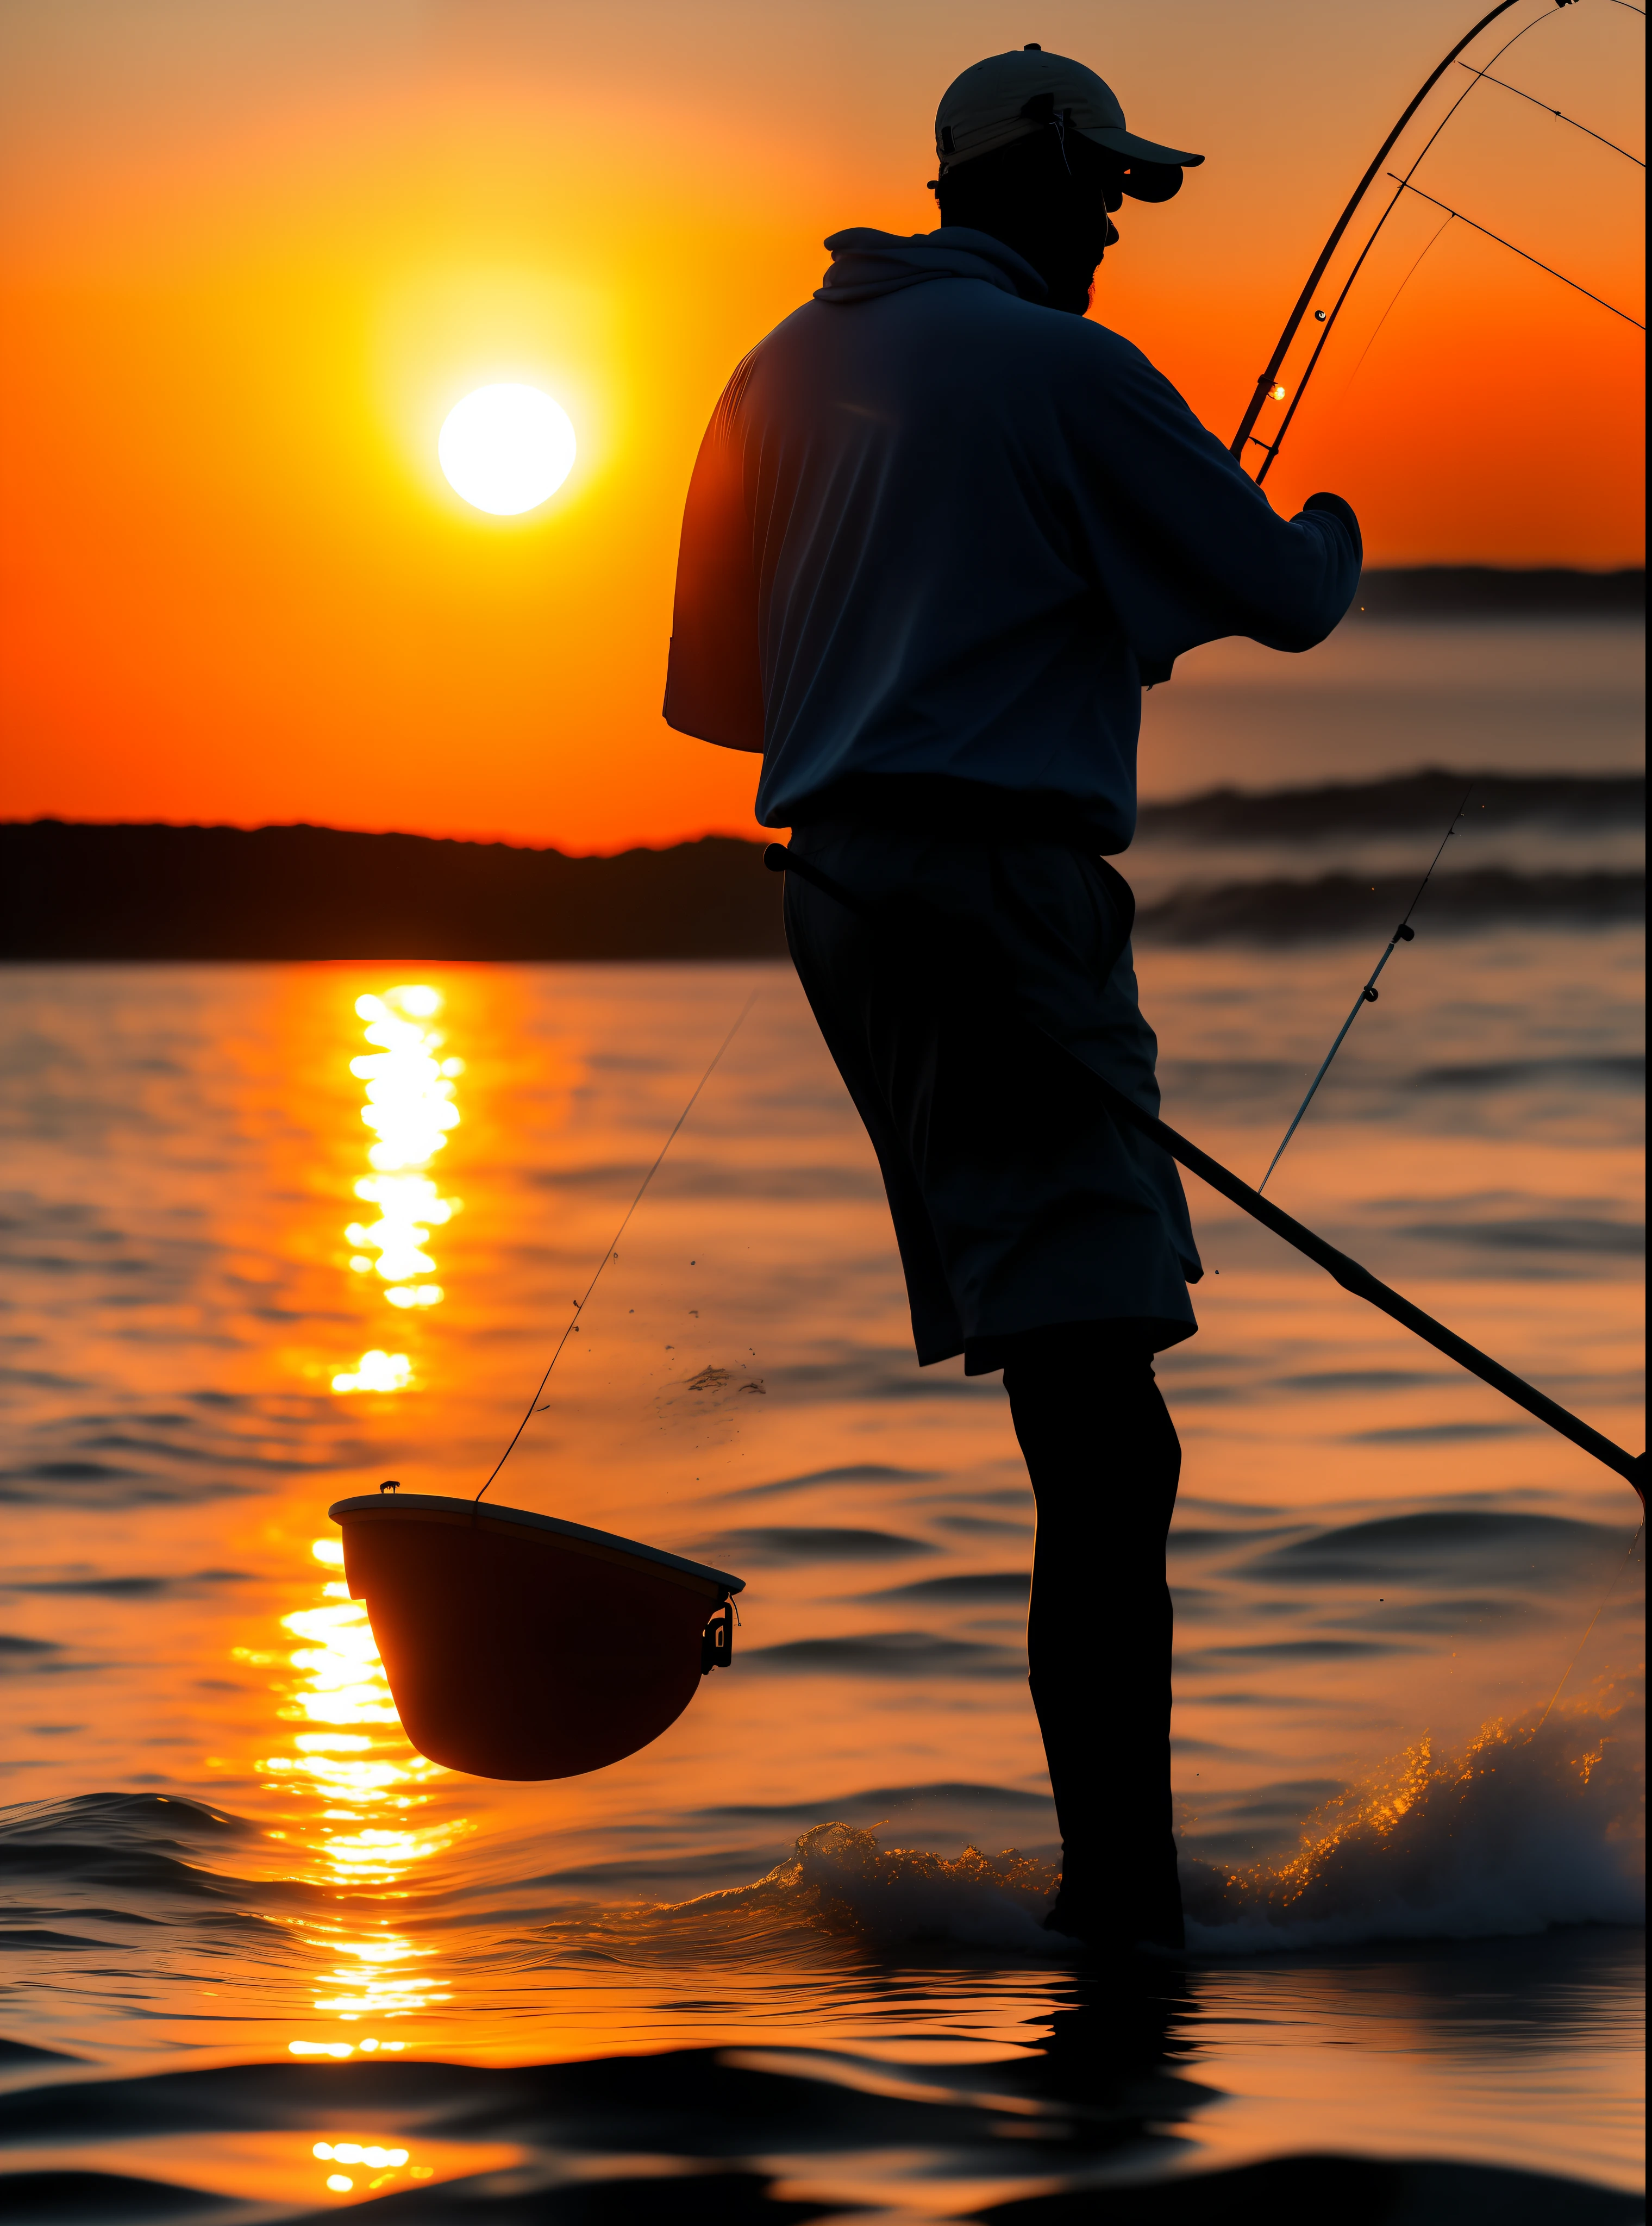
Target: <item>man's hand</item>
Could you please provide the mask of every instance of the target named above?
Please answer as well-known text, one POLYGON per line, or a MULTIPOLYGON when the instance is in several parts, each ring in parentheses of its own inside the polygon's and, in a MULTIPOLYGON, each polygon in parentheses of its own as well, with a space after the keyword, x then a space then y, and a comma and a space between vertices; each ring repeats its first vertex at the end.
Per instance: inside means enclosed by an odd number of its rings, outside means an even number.
POLYGON ((1357 518, 1351 506, 1342 496, 1328 492, 1318 492, 1311 495, 1304 504, 1304 513, 1317 511, 1327 512, 1339 518, 1350 534, 1357 552, 1363 561, 1363 538, 1357 518))

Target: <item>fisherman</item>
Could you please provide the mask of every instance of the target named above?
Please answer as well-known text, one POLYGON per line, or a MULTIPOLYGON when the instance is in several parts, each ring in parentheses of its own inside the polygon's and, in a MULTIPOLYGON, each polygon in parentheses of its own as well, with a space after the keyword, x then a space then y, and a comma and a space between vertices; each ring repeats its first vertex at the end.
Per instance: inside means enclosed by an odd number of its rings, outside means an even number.
POLYGON ((1141 353, 1085 314, 1121 200, 1167 201, 1202 157, 1132 134, 1114 92, 1089 67, 1030 46, 970 67, 945 92, 936 119, 940 228, 912 238, 856 228, 834 234, 823 285, 735 368, 698 453, 683 525, 664 716, 706 741, 763 754, 757 818, 791 833, 784 905, 789 945, 815 1014, 878 1154, 905 1275, 919 1365, 963 1354, 969 1375, 1001 1370, 1038 1505, 1028 1667, 1062 1834, 1063 1874, 1050 1926, 1106 1951, 1183 1943, 1168 1767, 1172 1617, 1164 1559, 1181 1456, 1151 1361, 1197 1327, 1187 1288, 1202 1273, 1176 1167, 1154 1144, 1111 1119, 1090 1079, 1098 1075, 1156 1113, 1155 1038, 1140 1012, 1129 944, 1134 900, 1110 861, 1134 836, 1141 689, 1167 680, 1178 655, 1231 634, 1299 652, 1325 639, 1353 599, 1363 555, 1356 515, 1340 497, 1318 493, 1287 523, 1141 353))

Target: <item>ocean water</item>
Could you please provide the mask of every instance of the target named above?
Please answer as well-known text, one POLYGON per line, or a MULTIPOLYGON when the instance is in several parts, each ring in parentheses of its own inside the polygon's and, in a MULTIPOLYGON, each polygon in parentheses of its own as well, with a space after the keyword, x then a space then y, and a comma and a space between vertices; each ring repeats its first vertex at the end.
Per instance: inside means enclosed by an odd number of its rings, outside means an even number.
MULTIPOLYGON (((793 980, 783 967, 336 965, 12 968, 0 980, 5 1284, 0 2026, 0 2204, 18 2219, 277 2218, 365 2205, 419 2219, 1223 2218, 1250 2202, 1281 2217, 1638 2216, 1642 2020, 1642 1547, 1628 1487, 1361 1305, 1196 1185, 1201 1332, 1160 1368, 1187 1456, 1171 1555, 1178 1623, 1176 1784, 1191 1943, 1185 1962, 1109 1975, 1042 1928, 1056 1840, 1021 1651, 1032 1511, 998 1381, 915 1368, 876 1169, 793 980), (746 1577, 734 1655, 657 1744, 601 1774, 532 1786, 442 1772, 404 1741, 360 1607, 344 1596, 330 1502, 396 1476, 411 1491, 473 1492, 496 1460, 639 1182, 715 1046, 756 999, 620 1242, 492 1496, 708 1559, 746 1577)), ((1623 906, 1640 857, 1620 793, 1471 799, 1432 894, 1270 1187, 1286 1206, 1621 1442, 1641 1445, 1640 934, 1623 906)), ((1306 809, 1245 778, 1264 805, 1249 836, 1164 814, 1127 862, 1142 894, 1141 986, 1160 1036, 1167 1118, 1255 1181, 1392 925, 1387 883, 1420 875, 1442 832, 1436 803, 1306 809)), ((1621 772, 1617 747, 1518 761, 1527 774, 1621 772)))
POLYGON ((1143 798, 1178 797, 1224 785, 1249 791, 1360 780, 1428 766, 1505 773, 1642 771, 1644 762, 1644 627, 1619 621, 1529 619, 1452 624, 1366 620, 1357 607, 1325 644, 1301 658, 1284 658, 1242 639, 1214 643, 1179 661, 1172 681, 1145 696, 1140 778, 1143 798))

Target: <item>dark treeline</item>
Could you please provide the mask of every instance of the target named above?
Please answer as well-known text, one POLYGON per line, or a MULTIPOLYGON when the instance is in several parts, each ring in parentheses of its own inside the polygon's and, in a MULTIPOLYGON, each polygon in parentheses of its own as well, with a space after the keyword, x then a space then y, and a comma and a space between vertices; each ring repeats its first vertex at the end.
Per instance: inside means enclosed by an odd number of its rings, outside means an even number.
POLYGON ((661 850, 636 849, 607 858, 406 835, 359 833, 303 825, 258 829, 79 824, 49 821, 0 826, 0 957, 10 959, 711 959, 784 955, 780 881, 762 867, 760 844, 717 836, 661 850))
MULTIPOLYGON (((761 866, 761 843, 722 837, 609 857, 569 857, 554 850, 292 825, 248 831, 227 828, 75 824, 49 820, 0 826, 0 957, 10 960, 339 959, 715 959, 782 957, 781 883, 761 866)), ((1223 790, 1142 810, 1141 843, 1258 844, 1443 830, 1468 784, 1466 775, 1441 769, 1369 784, 1243 793, 1223 790)), ((1140 914, 1143 939, 1196 943, 1370 932, 1412 888, 1335 872, 1281 880, 1275 855, 1257 878, 1185 887, 1140 914)), ((1605 925, 1640 916, 1643 877, 1623 870, 1541 873, 1449 869, 1430 897, 1430 919, 1460 928, 1509 922, 1605 925)), ((1475 781, 1465 831, 1491 831, 1516 824, 1601 831, 1643 824, 1644 780, 1637 776, 1485 776, 1475 781)))

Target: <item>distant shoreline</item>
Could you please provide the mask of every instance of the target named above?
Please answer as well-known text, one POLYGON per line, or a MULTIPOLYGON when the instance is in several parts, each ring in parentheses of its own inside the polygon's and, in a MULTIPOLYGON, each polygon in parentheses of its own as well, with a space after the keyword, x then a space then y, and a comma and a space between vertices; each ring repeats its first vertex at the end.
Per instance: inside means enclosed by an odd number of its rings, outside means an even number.
MULTIPOLYGON (((260 828, 75 824, 49 819, 0 825, 0 961, 160 962, 198 960, 601 961, 765 959, 785 956, 780 881, 761 864, 762 842, 723 836, 606 857, 403 834, 370 834, 302 824, 260 828)), ((1458 805, 1468 777, 1439 768, 1381 781, 1241 793, 1228 788, 1141 809, 1141 836, 1220 847, 1229 874, 1233 846, 1438 830, 1458 805)), ((1276 855, 1258 880, 1193 881, 1141 914, 1143 942, 1217 943, 1363 933, 1393 908, 1396 891, 1327 870, 1322 852, 1307 879, 1280 880, 1276 855)), ((1616 869, 1529 874, 1502 870, 1457 876, 1451 893, 1437 892, 1436 914, 1459 930, 1522 922, 1607 927, 1640 917, 1644 878, 1616 869)), ((1474 799, 1488 829, 1536 824, 1573 833, 1616 831, 1644 824, 1643 776, 1483 775, 1474 779, 1474 799)))
POLYGON ((1503 568, 1479 565, 1371 569, 1365 572, 1349 620, 1460 621, 1470 619, 1551 618, 1645 620, 1645 567, 1594 571, 1567 568, 1503 568))

